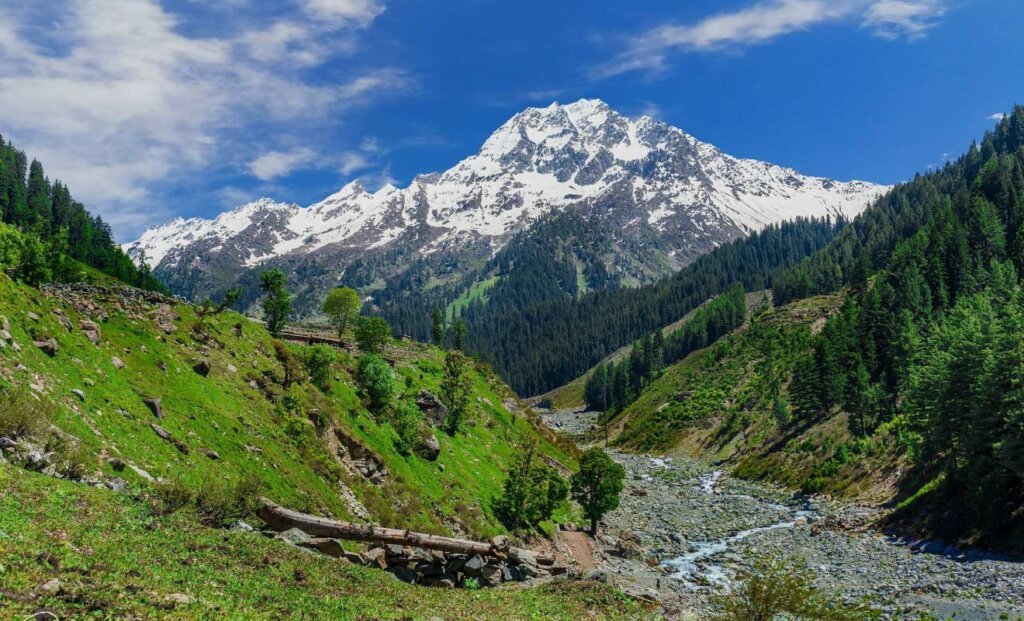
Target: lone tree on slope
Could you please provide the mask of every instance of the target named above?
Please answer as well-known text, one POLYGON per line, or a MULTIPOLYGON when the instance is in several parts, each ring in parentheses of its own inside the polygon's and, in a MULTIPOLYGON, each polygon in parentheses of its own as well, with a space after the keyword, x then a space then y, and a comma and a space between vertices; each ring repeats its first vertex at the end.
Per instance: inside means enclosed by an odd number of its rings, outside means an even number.
POLYGON ((610 458, 606 452, 599 448, 593 447, 585 452, 579 462, 579 471, 570 478, 571 497, 580 504, 585 516, 591 521, 590 534, 596 537, 598 521, 608 512, 618 507, 625 474, 624 468, 610 458))
POLYGON ((260 274, 260 286, 265 295, 263 306, 266 324, 269 331, 274 337, 279 336, 287 320, 292 312, 292 303, 293 297, 285 288, 285 275, 280 269, 274 269, 260 274))
POLYGON ((360 311, 362 304, 358 294, 354 289, 347 287, 340 287, 332 289, 328 294, 321 309, 329 318, 338 331, 338 339, 342 339, 348 326, 360 311))

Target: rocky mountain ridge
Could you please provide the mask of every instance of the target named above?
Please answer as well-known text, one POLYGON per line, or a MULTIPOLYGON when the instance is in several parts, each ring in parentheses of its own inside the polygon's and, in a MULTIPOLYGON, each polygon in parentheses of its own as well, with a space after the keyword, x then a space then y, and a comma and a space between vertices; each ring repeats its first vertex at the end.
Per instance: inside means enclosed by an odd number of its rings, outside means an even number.
POLYGON ((616 112, 602 101, 584 99, 571 104, 525 109, 492 134, 478 152, 444 172, 417 176, 405 189, 389 185, 372 192, 355 180, 322 201, 307 207, 261 199, 210 219, 177 219, 150 229, 125 248, 136 261, 144 256, 173 291, 193 296, 209 294, 234 283, 234 274, 258 267, 282 264, 309 277, 311 266, 330 265, 311 270, 323 287, 345 279, 344 269, 356 258, 388 255, 388 263, 398 272, 412 262, 454 258, 463 266, 476 266, 499 251, 515 234, 527 231, 547 215, 574 208, 596 224, 616 231, 621 243, 606 260, 612 265, 641 246, 654 247, 658 260, 628 275, 640 281, 670 272, 723 242, 798 216, 854 216, 886 188, 862 181, 843 182, 802 175, 791 169, 754 160, 734 158, 672 126, 647 116, 634 120, 616 112))

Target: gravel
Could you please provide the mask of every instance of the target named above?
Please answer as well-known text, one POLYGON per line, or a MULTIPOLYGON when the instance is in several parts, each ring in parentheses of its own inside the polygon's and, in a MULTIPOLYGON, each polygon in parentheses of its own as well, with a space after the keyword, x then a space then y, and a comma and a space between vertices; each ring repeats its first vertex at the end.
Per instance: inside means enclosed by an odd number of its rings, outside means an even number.
MULTIPOLYGON (((883 619, 914 617, 921 611, 942 619, 975 620, 1024 618, 1024 562, 971 550, 961 550, 936 542, 911 541, 870 528, 877 511, 873 507, 827 502, 778 487, 731 478, 721 468, 682 456, 659 457, 610 452, 626 468, 627 479, 619 509, 606 516, 599 542, 605 553, 597 558, 599 568, 615 576, 617 584, 627 592, 658 598, 668 618, 704 617, 712 595, 727 590, 739 575, 759 558, 780 559, 809 566, 822 586, 848 601, 867 601, 882 612, 883 619)), ((595 413, 558 411, 541 414, 550 427, 582 442, 595 437, 595 413)))

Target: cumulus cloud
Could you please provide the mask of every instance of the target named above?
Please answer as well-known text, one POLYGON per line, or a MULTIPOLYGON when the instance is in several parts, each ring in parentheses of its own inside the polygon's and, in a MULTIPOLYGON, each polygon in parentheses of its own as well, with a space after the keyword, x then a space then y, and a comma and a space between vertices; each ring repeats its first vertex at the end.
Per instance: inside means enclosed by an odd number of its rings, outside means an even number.
POLYGON ((249 168, 253 175, 264 182, 288 175, 294 171, 309 164, 317 159, 317 153, 310 148, 301 147, 286 151, 272 151, 265 153, 249 163, 249 168))
POLYGON ((628 38, 624 49, 612 59, 591 70, 595 77, 603 78, 633 71, 657 72, 665 69, 670 55, 678 51, 709 52, 735 49, 768 43, 780 37, 826 24, 859 20, 861 27, 871 30, 877 36, 889 39, 901 37, 916 38, 924 35, 946 12, 945 0, 767 0, 733 11, 715 14, 693 23, 662 25, 628 38))
POLYGON ((312 16, 338 25, 352 23, 363 25, 371 21, 384 11, 384 6, 374 0, 303 0, 304 9, 312 16))
POLYGON ((370 166, 370 162, 363 153, 353 151, 342 154, 339 168, 339 172, 346 177, 357 171, 362 170, 370 166))
MULTIPOLYGON (((189 176, 209 165, 241 159, 259 179, 275 178, 311 162, 312 154, 299 150, 258 151, 274 138, 268 126, 301 127, 339 118, 346 110, 385 95, 404 91, 414 82, 407 73, 392 67, 354 67, 331 83, 311 81, 294 68, 317 65, 338 51, 346 26, 363 27, 383 9, 376 2, 308 0, 305 8, 331 23, 284 21, 215 38, 184 33, 177 18, 157 0, 65 0, 44 10, 14 3, 0 5, 0 93, 0 125, 13 140, 43 162, 49 175, 67 182, 76 196, 112 224, 122 238, 167 215, 153 189, 173 178, 189 176)), ((280 136, 286 144, 301 144, 294 136, 280 136)))
POLYGON ((1002 112, 998 112, 992 114, 987 117, 988 120, 1001 121, 1006 118, 1007 114, 1002 112))

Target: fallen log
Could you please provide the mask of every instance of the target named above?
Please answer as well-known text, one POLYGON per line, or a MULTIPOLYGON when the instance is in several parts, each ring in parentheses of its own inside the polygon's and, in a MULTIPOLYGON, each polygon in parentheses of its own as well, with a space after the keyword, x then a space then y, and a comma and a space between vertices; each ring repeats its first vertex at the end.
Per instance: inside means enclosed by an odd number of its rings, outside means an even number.
POLYGON ((301 513, 284 508, 263 497, 261 503, 260 517, 276 530, 298 529, 312 536, 385 544, 395 544, 441 551, 451 553, 492 557, 499 556, 532 556, 541 565, 553 566, 555 559, 551 556, 516 548, 503 549, 490 543, 446 537, 404 530, 348 523, 301 513))

